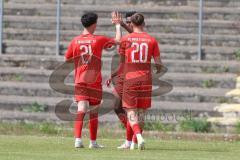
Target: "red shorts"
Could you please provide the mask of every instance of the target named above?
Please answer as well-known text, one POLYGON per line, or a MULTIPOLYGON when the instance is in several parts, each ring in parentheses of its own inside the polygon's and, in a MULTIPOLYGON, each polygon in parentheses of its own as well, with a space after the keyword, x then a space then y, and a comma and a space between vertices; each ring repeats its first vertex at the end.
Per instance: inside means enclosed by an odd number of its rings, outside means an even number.
POLYGON ((124 84, 122 101, 124 109, 125 108, 130 109, 139 108, 143 109, 147 109, 151 107, 151 100, 152 88, 152 84, 151 84, 147 82, 135 82, 131 83, 126 83, 124 84))
POLYGON ((93 106, 98 105, 101 103, 102 97, 102 85, 100 84, 89 84, 82 83, 78 84, 75 84, 75 99, 77 102, 82 101, 89 101, 89 105, 93 106))

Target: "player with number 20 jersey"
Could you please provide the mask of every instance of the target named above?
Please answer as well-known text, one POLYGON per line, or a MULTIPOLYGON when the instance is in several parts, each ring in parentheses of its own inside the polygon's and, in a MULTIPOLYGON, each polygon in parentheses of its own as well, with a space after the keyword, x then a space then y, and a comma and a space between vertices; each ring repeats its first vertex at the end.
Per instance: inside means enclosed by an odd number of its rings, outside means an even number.
POLYGON ((151 93, 152 87, 151 64, 151 58, 155 58, 160 56, 160 51, 158 46, 158 42, 151 36, 145 32, 139 33, 135 32, 125 36, 120 41, 128 43, 124 43, 129 47, 124 47, 120 50, 120 54, 122 54, 125 58, 124 72, 125 78, 124 90, 123 97, 123 104, 124 108, 141 108, 146 109, 151 107, 151 93), (137 90, 139 92, 133 92, 137 90))
MULTIPOLYGON (((138 147, 141 150, 145 148, 145 144, 144 140, 142 136, 144 121, 144 115, 147 109, 151 107, 152 80, 151 60, 153 57, 155 63, 158 74, 161 70, 161 65, 160 52, 157 41, 152 37, 145 32, 144 33, 144 28, 145 24, 143 15, 139 13, 135 13, 131 18, 131 24, 133 27, 133 33, 127 35, 122 38, 120 47, 121 61, 124 62, 123 72, 124 76, 124 83, 122 101, 128 117, 127 130, 129 130, 129 126, 132 130, 134 135, 137 139, 138 147)), ((134 145, 131 145, 130 149, 135 149, 134 145)))

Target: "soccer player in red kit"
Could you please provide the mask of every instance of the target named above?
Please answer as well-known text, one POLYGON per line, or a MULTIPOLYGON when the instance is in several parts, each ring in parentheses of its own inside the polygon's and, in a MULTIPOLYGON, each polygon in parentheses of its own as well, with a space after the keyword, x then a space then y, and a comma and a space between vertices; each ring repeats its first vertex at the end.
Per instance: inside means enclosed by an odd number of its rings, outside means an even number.
MULTIPOLYGON (((114 88, 113 92, 115 96, 115 108, 114 110, 119 119, 123 126, 127 129, 127 116, 126 112, 123 108, 122 105, 122 101, 123 83, 123 65, 120 61, 118 68, 112 73, 111 77, 107 82, 107 86, 109 86, 113 79, 114 84, 114 88)), ((133 33, 133 29, 131 23, 131 16, 135 14, 137 12, 133 11, 130 11, 125 14, 126 21, 124 23, 120 18, 120 23, 123 28, 129 33, 133 33)), ((121 149, 129 149, 132 143, 133 137, 133 133, 131 128, 130 127, 127 131, 126 136, 126 140, 123 144, 116 148, 121 149)), ((115 19, 113 16, 112 18, 113 24, 115 19)), ((136 144, 136 139, 135 142, 136 144)))
MULTIPOLYGON (((142 132, 144 123, 144 118, 146 110, 151 107, 152 78, 151 63, 151 59, 153 58, 155 62, 157 73, 161 72, 161 67, 160 50, 157 42, 155 38, 144 32, 144 24, 145 26, 144 17, 142 14, 136 13, 131 18, 131 24, 133 28, 133 33, 127 35, 122 37, 121 41, 120 50, 121 58, 124 63, 123 71, 124 75, 124 82, 122 100, 123 106, 127 112, 128 120, 128 125, 132 130, 137 139, 138 143, 138 148, 142 150, 146 147, 144 147, 145 142, 142 136, 142 132)), ((132 145, 130 149, 135 149, 132 145)))
MULTIPOLYGON (((105 47, 109 47, 108 43, 119 43, 121 38, 120 21, 119 23, 115 22, 116 26, 116 35, 115 39, 99 35, 94 35, 97 25, 98 16, 94 13, 86 13, 81 17, 81 21, 84 28, 82 34, 74 38, 69 45, 67 51, 65 55, 65 60, 68 62, 73 62, 75 66, 75 99, 78 104, 78 109, 77 116, 75 122, 75 148, 84 148, 81 137, 82 135, 82 130, 84 117, 87 112, 89 113, 89 121, 90 139, 90 143, 89 148, 104 148, 96 142, 97 137, 98 121, 98 109, 102 99, 102 84, 101 65, 101 61, 102 51, 105 47)), ((112 17, 120 17, 120 14, 114 12, 112 17)))

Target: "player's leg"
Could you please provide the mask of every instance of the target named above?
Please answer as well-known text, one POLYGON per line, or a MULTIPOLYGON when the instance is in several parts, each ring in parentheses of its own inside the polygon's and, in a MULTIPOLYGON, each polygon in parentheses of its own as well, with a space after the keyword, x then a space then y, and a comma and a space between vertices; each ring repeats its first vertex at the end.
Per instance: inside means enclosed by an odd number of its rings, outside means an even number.
POLYGON ((140 108, 139 110, 138 108, 139 123, 141 130, 141 134, 143 135, 144 126, 145 116, 146 110, 144 108, 140 108))
POLYGON ((142 150, 144 149, 144 144, 145 144, 144 140, 142 136, 142 131, 140 126, 138 113, 138 109, 126 109, 128 117, 128 120, 133 131, 135 136, 136 136, 138 143, 138 148, 142 150))
POLYGON ((124 143, 118 147, 116 148, 121 149, 129 149, 131 145, 132 141, 132 138, 134 134, 130 125, 127 119, 127 114, 125 110, 124 110, 122 106, 122 102, 120 98, 117 95, 116 98, 117 99, 115 105, 116 103, 115 108, 115 110, 114 110, 119 119, 126 130, 126 139, 124 143))
POLYGON ((103 146, 98 144, 97 141, 98 124, 98 113, 100 105, 100 101, 94 100, 90 100, 90 104, 89 119, 89 125, 90 141, 89 148, 104 148, 103 146))
MULTIPOLYGON (((138 109, 137 113, 138 115, 138 120, 141 131, 142 136, 143 134, 144 123, 145 113, 145 109, 138 109)), ((138 143, 136 135, 134 134, 132 139, 132 143, 130 147, 131 151, 132 150, 136 149, 136 147, 138 143)))
POLYGON ((115 108, 114 110, 120 121, 126 130, 126 139, 123 144, 116 148, 121 149, 129 149, 132 142, 133 132, 128 122, 127 118, 127 114, 125 110, 123 109, 122 104, 123 85, 123 81, 121 80, 121 76, 120 78, 117 78, 114 86, 114 90, 113 92, 115 96, 115 108))
POLYGON ((114 87, 113 93, 115 96, 115 104, 114 108, 115 108, 114 110, 120 121, 125 128, 127 127, 127 116, 126 112, 123 108, 122 106, 122 102, 123 86, 123 79, 122 81, 121 76, 120 76, 116 78, 115 77, 114 84, 115 84, 114 87))
MULTIPOLYGON (((138 88, 137 84, 125 83, 123 91, 123 98, 122 100, 123 106, 126 112, 127 112, 128 122, 126 130, 126 135, 128 140, 129 138, 129 141, 133 139, 133 136, 140 133, 140 129, 137 128, 140 128, 138 123, 137 108, 137 97, 138 95, 136 91, 138 88)), ((130 144, 135 144, 133 143, 132 143, 130 144)))
POLYGON ((94 105, 96 106, 90 106, 91 110, 89 113, 89 127, 90 137, 90 141, 89 148, 103 148, 103 146, 98 144, 97 141, 98 124, 98 113, 99 105, 94 105))
POLYGON ((78 104, 78 109, 76 118, 74 126, 75 136, 75 147, 78 148, 82 148, 84 147, 82 141, 82 129, 83 125, 84 117, 87 111, 88 105, 89 107, 89 102, 87 101, 79 101, 78 104))
POLYGON ((126 139, 125 142, 120 146, 116 148, 120 149, 130 149, 131 145, 132 145, 132 141, 134 133, 129 122, 127 122, 127 125, 125 129, 126 129, 125 134, 126 132, 126 139))
POLYGON ((116 97, 115 103, 115 107, 114 111, 118 117, 121 123, 124 127, 125 129, 127 126, 127 116, 126 112, 122 107, 122 103, 120 98, 118 97, 116 97))

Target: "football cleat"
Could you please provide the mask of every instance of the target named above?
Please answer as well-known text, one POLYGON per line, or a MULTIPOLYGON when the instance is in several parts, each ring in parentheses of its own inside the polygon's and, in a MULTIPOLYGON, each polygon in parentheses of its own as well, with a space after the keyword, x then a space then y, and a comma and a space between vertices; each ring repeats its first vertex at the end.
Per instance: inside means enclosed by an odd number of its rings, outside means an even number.
POLYGON ((127 143, 129 142, 125 142, 120 146, 116 148, 119 149, 130 149, 131 144, 127 143))
POLYGON ((136 143, 132 143, 130 147, 130 150, 134 150, 137 149, 137 144, 136 143))
POLYGON ((105 147, 96 143, 90 143, 89 146, 90 149, 101 149, 105 147))
POLYGON ((75 148, 84 148, 84 146, 82 142, 83 141, 75 140, 75 148))
POLYGON ((141 150, 145 150, 145 141, 143 140, 139 142, 138 143, 138 149, 141 150))

